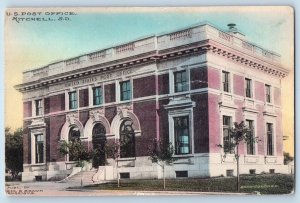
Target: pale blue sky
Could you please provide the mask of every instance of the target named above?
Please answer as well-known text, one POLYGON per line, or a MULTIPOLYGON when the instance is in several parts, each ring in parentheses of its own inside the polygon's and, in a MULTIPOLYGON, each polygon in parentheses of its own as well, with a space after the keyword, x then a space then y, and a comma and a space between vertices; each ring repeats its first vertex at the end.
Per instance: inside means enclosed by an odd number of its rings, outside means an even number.
POLYGON ((189 26, 201 22, 209 22, 222 29, 227 29, 227 24, 232 22, 237 24, 238 29, 245 33, 248 40, 253 42, 266 48, 279 53, 285 58, 286 50, 283 50, 282 42, 291 43, 286 39, 287 35, 282 29, 286 29, 286 12, 274 14, 266 9, 262 8, 249 11, 245 10, 241 11, 227 9, 222 12, 206 12, 205 10, 189 12, 178 12, 174 11, 162 12, 139 12, 131 13, 125 12, 105 13, 79 13, 75 16, 71 16, 71 21, 65 22, 22 22, 18 23, 14 22, 12 27, 14 36, 19 50, 26 50, 27 54, 32 55, 39 53, 42 55, 50 54, 43 60, 39 60, 34 67, 42 65, 51 61, 75 56, 84 53, 121 43, 152 34, 157 34, 189 26))

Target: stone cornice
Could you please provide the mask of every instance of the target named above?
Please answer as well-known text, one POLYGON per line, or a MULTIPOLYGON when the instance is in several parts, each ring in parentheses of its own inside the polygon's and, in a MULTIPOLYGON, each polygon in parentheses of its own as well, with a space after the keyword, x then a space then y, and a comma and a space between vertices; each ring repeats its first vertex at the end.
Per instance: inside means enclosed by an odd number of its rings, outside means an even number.
POLYGON ((265 73, 273 75, 281 78, 285 77, 289 72, 278 63, 278 55, 242 40, 208 25, 201 25, 203 26, 187 29, 179 32, 171 33, 161 36, 151 38, 147 38, 125 44, 112 49, 108 49, 69 59, 65 61, 58 62, 39 69, 22 73, 31 79, 25 79, 23 84, 17 85, 14 87, 21 92, 31 91, 35 89, 43 88, 53 84, 76 79, 85 76, 93 75, 108 71, 121 70, 125 68, 148 64, 171 59, 198 54, 212 53, 241 64, 241 65, 256 69, 265 73), (243 44, 239 46, 234 45, 235 39, 243 44), (198 35, 203 32, 207 34, 207 36, 198 35))

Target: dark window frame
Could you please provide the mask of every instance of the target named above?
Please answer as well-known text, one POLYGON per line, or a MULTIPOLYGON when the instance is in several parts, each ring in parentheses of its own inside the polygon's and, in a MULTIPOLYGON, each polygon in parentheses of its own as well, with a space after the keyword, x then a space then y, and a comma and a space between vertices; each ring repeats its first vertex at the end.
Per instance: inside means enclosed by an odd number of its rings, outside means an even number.
POLYGON ((233 138, 231 136, 231 131, 230 131, 232 124, 232 118, 231 116, 223 115, 223 119, 222 117, 223 123, 223 141, 224 153, 226 153, 233 154, 234 152, 232 148, 233 142, 233 138))
POLYGON ((266 101, 267 103, 271 103, 271 86, 267 84, 265 84, 266 101))
POLYGON ((248 78, 245 78, 246 88, 245 89, 246 93, 245 91, 245 96, 248 98, 252 98, 253 94, 252 96, 252 80, 248 78))
POLYGON ((125 101, 130 100, 132 99, 131 92, 132 92, 131 87, 131 81, 129 80, 125 81, 120 82, 120 101, 125 101))
POLYGON ((79 108, 78 107, 78 98, 77 91, 71 91, 73 92, 69 92, 69 108, 70 110, 75 109, 79 108), (72 96, 73 94, 74 96, 74 97, 72 96))
POLYGON ((267 155, 269 156, 273 156, 274 154, 274 136, 273 123, 267 123, 266 125, 267 141, 267 155))
POLYGON ((128 119, 122 121, 119 131, 120 129, 119 135, 120 133, 120 158, 129 158, 136 157, 135 142, 135 135, 133 127, 133 121, 128 119))
POLYGON ((189 90, 188 78, 188 74, 186 70, 181 70, 183 71, 178 71, 174 72, 174 91, 175 93, 180 92, 184 92, 189 90))
POLYGON ((43 114, 43 108, 42 99, 37 99, 39 100, 35 100, 35 112, 36 116, 39 116, 43 114))
MULTIPOLYGON (((247 131, 249 137, 251 137, 251 139, 255 139, 255 131, 254 120, 250 120, 246 119, 246 124, 249 129, 248 133, 247 131)), ((248 143, 247 144, 247 154, 249 155, 253 155, 257 154, 255 152, 255 144, 254 140, 252 140, 248 143)))
POLYGON ((183 116, 173 117, 174 125, 174 131, 175 149, 175 155, 181 155, 190 154, 191 152, 191 141, 190 128, 189 123, 190 123, 188 114, 187 116, 183 116), (187 141, 186 139, 187 136, 187 141))
POLYGON ((99 105, 103 104, 103 88, 100 86, 96 87, 94 87, 93 90, 93 105, 96 106, 94 105, 99 105))
POLYGON ((40 164, 40 163, 44 163, 44 135, 42 134, 36 134, 35 137, 35 163, 40 164))
POLYGON ((226 92, 230 93, 230 73, 226 71, 222 71, 222 82, 223 86, 221 87, 223 87, 223 91, 226 92))

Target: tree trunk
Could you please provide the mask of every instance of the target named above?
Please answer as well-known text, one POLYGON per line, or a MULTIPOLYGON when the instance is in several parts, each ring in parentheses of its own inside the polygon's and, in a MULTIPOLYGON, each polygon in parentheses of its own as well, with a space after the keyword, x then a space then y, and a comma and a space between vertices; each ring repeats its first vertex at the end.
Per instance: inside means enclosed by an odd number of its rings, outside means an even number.
POLYGON ((118 160, 116 160, 116 165, 117 179, 117 185, 119 189, 120 186, 120 179, 118 171, 118 160))
POLYGON ((237 192, 241 191, 240 190, 240 185, 239 170, 239 150, 238 152, 239 149, 237 144, 237 159, 236 157, 237 161, 237 192))
POLYGON ((166 187, 165 184, 166 186, 165 181, 165 166, 163 164, 162 168, 163 166, 163 183, 164 191, 166 187))

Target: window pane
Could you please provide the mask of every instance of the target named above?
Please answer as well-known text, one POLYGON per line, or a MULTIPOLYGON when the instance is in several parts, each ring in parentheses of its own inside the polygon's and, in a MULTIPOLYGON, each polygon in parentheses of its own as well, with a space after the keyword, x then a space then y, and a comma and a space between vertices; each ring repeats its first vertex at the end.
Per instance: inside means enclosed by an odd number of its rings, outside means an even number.
POLYGON ((130 81, 128 81, 120 83, 121 93, 120 91, 121 96, 120 94, 121 98, 121 101, 128 100, 132 99, 131 98, 131 88, 130 81))
POLYGON ((249 129, 249 131, 247 133, 248 140, 247 145, 247 154, 254 155, 255 153, 255 140, 254 129, 253 120, 246 120, 246 125, 249 129))
POLYGON ((265 85, 266 95, 266 102, 271 102, 271 89, 270 85, 265 85))
POLYGON ((189 86, 188 87, 187 76, 186 71, 181 71, 179 72, 175 72, 174 75, 174 82, 175 92, 178 92, 187 91, 189 86))
POLYGON ((267 155, 274 155, 273 152, 274 151, 273 148, 274 150, 273 141, 273 124, 269 123, 268 122, 266 127, 267 129, 267 155))
POLYGON ((43 163, 44 161, 44 146, 43 135, 36 135, 35 138, 35 162, 38 163, 43 163))
POLYGON ((42 100, 40 99, 38 100, 36 100, 35 103, 36 116, 41 115, 42 115, 42 107, 43 109, 42 104, 42 100))
POLYGON ((120 127, 120 139, 121 143, 120 150, 120 157, 123 158, 131 157, 135 157, 135 136, 133 126, 133 122, 130 120, 127 120, 123 121, 120 127))
POLYGON ((175 145, 175 154, 189 154, 190 152, 190 148, 189 129, 189 117, 187 116, 183 116, 185 117, 175 117, 174 119, 175 145))
POLYGON ((246 78, 245 81, 246 79, 246 97, 251 98, 252 96, 251 83, 251 79, 246 78))
POLYGON ((76 109, 77 107, 77 93, 76 92, 73 92, 69 93, 69 108, 72 109, 76 109))
POLYGON ((93 103, 94 105, 98 105, 102 104, 102 89, 101 87, 97 87, 93 89, 93 103))
POLYGON ((233 140, 230 133, 231 121, 231 117, 229 116, 223 116, 223 142, 224 152, 227 153, 232 153, 234 152, 233 141, 233 140))

